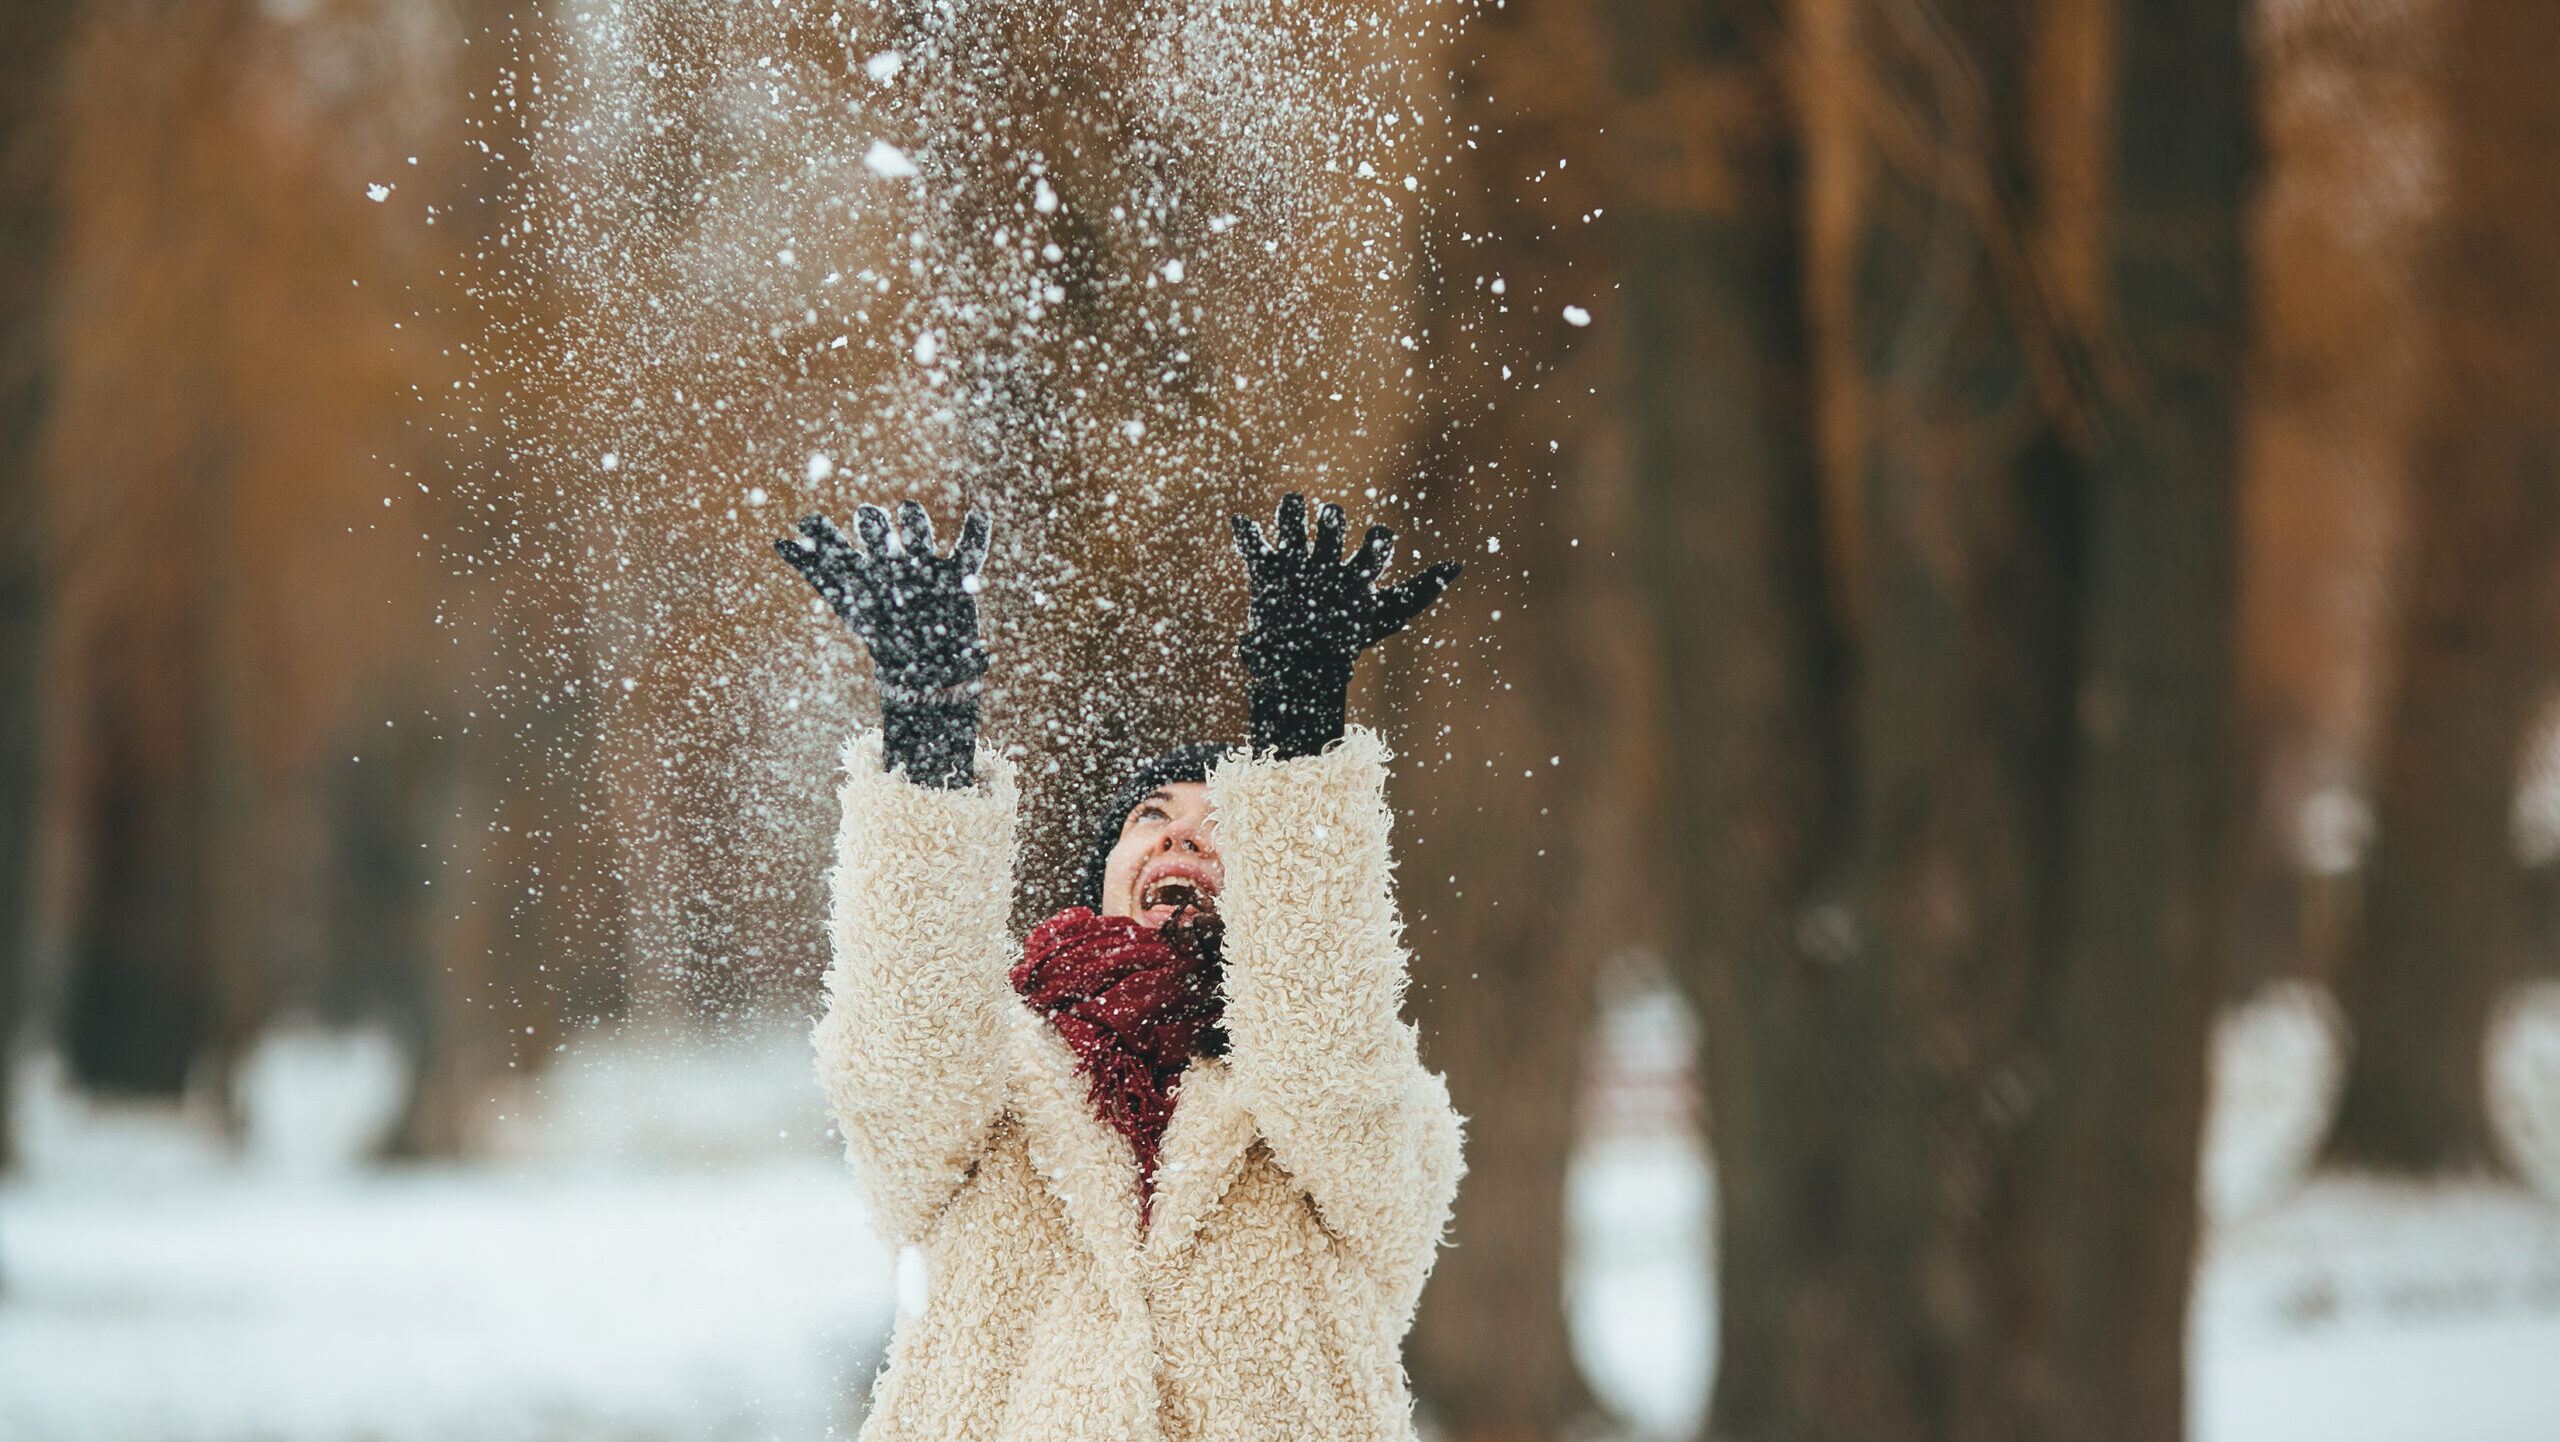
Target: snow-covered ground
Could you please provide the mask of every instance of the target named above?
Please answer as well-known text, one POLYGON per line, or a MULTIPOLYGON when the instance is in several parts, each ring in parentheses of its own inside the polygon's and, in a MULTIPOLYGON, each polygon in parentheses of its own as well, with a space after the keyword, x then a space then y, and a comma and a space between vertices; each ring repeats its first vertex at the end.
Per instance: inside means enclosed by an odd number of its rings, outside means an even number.
POLYGON ((893 1273, 829 1144, 803 1041, 786 1036, 747 1046, 599 1038, 487 1119, 509 1160, 490 1165, 357 1171, 349 1159, 382 1125, 390 1098, 377 1043, 301 1035, 270 1046, 251 1069, 250 1136, 242 1158, 225 1159, 184 1115, 86 1106, 57 1092, 48 1066, 29 1067, 27 1175, 0 1190, 0 1438, 13 1442, 514 1442, 812 1439, 850 1434, 887 1333, 893 1273), (304 1130, 291 1142, 260 1121, 289 1109, 304 1130))
MULTIPOLYGON (((2210 1243, 2199 1279, 2191 1345, 2193 1438, 2205 1442, 2550 1442, 2560 1439, 2560 1206, 2513 1188, 2479 1185, 2425 1187, 2322 1176, 2275 1206, 2219 1230, 2210 1243)), ((1573 1300, 1582 1361, 1595 1389, 1650 1436, 1681 1437, 1702 1408, 1712 1364, 1708 1266, 1694 1242, 1712 1186, 1706 1169, 1680 1148, 1621 1143, 1586 1154, 1573 1191, 1577 1220, 1591 1230, 1573 1300)))
MULTIPOLYGON (((22 1116, 29 1165, 0 1191, 0 1438, 12 1442, 497 1442, 815 1439, 849 1434, 886 1333, 895 1268, 865 1230, 854 1191, 830 1145, 798 1036, 719 1044, 682 1036, 595 1036, 575 1046, 541 1084, 498 1099, 487 1122, 498 1163, 364 1172, 350 1162, 383 1125, 396 1062, 376 1041, 302 1033, 275 1038, 247 1073, 248 1143, 226 1157, 186 1115, 96 1108, 63 1095, 41 1062, 26 1071, 22 1116)), ((2560 1206, 2517 1188, 2297 1178, 2336 1060, 2317 998, 2284 994, 2226 1026, 2208 1189, 2217 1217, 2197 1287, 2193 1391, 2198 1442, 2549 1442, 2560 1437, 2560 1206)), ((1713 1366, 1708 1226, 1714 1190, 1684 1100, 1689 1030, 1675 1003, 1639 985, 1608 1010, 1585 1145, 1571 1184, 1577 1346, 1596 1389, 1646 1435, 1679 1435, 1698 1414, 1713 1366)), ((2560 1034, 2554 1002, 2506 1042, 2510 1081, 2539 1088, 2560 1034)), ((2560 1095, 2508 1096, 2547 1124, 2560 1095)))
MULTIPOLYGON (((2191 1328, 2191 1436, 2203 1442, 2560 1442, 2560 1201, 2517 1187, 2482 1183, 2424 1186, 2304 1173, 2328 1119, 2343 1060, 2334 1006, 2310 988, 2282 987, 2224 1017, 2215 1048, 2215 1099, 2204 1159, 2203 1195, 2213 1221, 2200 1268, 2191 1328)), ((1713 1371, 1712 1180, 1688 1106, 1691 1029, 1676 1000, 1640 978, 1603 1011, 1580 1155, 1568 1192, 1575 1260, 1569 1294, 1580 1361, 1596 1392, 1645 1436, 1685 1437, 1703 1408, 1713 1371)), ((2560 983, 2524 989, 2504 1011, 2492 1048, 2492 1092, 2518 1171, 2545 1184, 2560 1183, 2560 983)))
POLYGON ((2560 1207, 2517 1189, 2478 1185, 2417 1186, 2324 1176, 2279 1205, 2223 1229, 2209 1242, 2193 1316, 2191 1413, 2199 1442, 2437 1442, 2552 1442, 2560 1437, 2560 1207))

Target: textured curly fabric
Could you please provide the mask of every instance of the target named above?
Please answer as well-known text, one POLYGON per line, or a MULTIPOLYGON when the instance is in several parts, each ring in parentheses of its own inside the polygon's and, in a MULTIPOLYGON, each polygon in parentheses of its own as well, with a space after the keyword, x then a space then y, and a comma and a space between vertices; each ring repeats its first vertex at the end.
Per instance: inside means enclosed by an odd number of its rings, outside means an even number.
POLYGON ((1463 1166, 1461 1124, 1400 1014, 1407 967, 1395 905, 1385 747, 1356 724, 1340 744, 1302 760, 1225 756, 1209 780, 1226 874, 1219 901, 1225 1054, 1193 1057, 1163 1138, 1146 1221, 1133 1147, 1097 1115, 1076 1053, 1053 1023, 1006 982, 1024 947, 1007 923, 1018 870, 1016 768, 991 746, 978 751, 976 785, 936 790, 883 770, 876 731, 847 747, 833 878, 828 1006, 813 1035, 818 1070, 872 1225, 886 1242, 918 1249, 926 1284, 903 1302, 861 1433, 864 1442, 1277 1442, 1415 1442, 1400 1345, 1439 1248, 1463 1166))
POLYGON ((1008 974, 1014 989, 1067 1040, 1088 1080, 1095 1115, 1129 1141, 1138 1164, 1142 1221, 1152 1206, 1154 1176, 1181 1075, 1195 1055, 1224 1051, 1215 931, 1149 928, 1133 918, 1101 916, 1079 905, 1055 914, 1035 927, 1026 940, 1023 958, 1008 974))

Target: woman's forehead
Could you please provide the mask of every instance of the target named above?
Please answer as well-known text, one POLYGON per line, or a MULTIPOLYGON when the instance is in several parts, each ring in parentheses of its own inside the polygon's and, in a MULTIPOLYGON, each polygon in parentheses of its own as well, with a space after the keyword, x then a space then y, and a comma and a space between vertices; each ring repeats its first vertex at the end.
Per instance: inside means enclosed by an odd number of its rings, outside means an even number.
POLYGON ((1177 812, 1205 809, 1207 802, 1207 787, 1204 782, 1188 781, 1175 781, 1159 786, 1132 806, 1131 813, 1132 817, 1152 802, 1177 812))

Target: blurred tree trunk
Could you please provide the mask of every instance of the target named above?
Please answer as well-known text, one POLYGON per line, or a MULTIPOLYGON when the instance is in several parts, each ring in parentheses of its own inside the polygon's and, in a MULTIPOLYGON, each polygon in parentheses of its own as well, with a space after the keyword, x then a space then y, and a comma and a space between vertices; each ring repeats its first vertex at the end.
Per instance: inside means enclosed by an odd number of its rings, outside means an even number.
POLYGON ((13 1065, 32 931, 44 695, 39 680, 45 620, 46 535, 36 468, 49 391, 47 314, 55 231, 59 64, 71 27, 71 0, 30 0, 0 11, 0 1170, 11 1162, 13 1065))
POLYGON ((2187 1416, 2187 1333, 2209 1024, 2225 936, 2236 722, 2233 659, 2238 386, 2245 313, 2242 205, 2255 152, 2240 0, 2116 0, 2085 23, 2113 28, 2097 45, 2114 118, 2099 124, 2107 227, 2092 234, 2100 295, 2083 331, 2094 393, 2086 459, 2080 661, 2070 694, 2078 736, 2063 889, 2050 904, 2062 928, 2045 1024, 2054 1082, 2052 1103, 2027 1116, 2023 1200, 2036 1219, 2012 1246, 2023 1284, 2007 1295, 2004 1325, 2023 1359, 2012 1435, 2136 1440, 2180 1436, 2187 1416))
MULTIPOLYGON (((408 1051, 408 1094, 382 1150, 393 1159, 452 1159, 476 1148, 497 1087, 525 1080, 556 1059, 569 1027, 625 1015, 634 967, 620 857, 601 799, 605 670, 599 670, 591 597, 563 573, 517 566, 499 589, 438 575, 421 578, 441 628, 396 661, 367 676, 351 741, 364 764, 328 772, 322 794, 335 849, 325 888, 333 951, 325 1008, 385 1025, 408 1051), (402 717, 397 733, 370 733, 375 714, 402 717), (433 713, 432 734, 411 727, 433 713)), ((562 336, 563 288, 506 272, 504 236, 522 221, 521 190, 537 182, 538 123, 534 107, 461 104, 455 97, 508 94, 537 57, 560 54, 559 16, 525 16, 503 0, 460 0, 449 22, 467 44, 402 54, 402 78, 459 106, 452 119, 429 113, 411 121, 460 126, 490 144, 486 154, 455 146, 440 165, 408 174, 411 201, 444 223, 381 262, 441 277, 448 255, 471 255, 470 280, 444 283, 445 307, 401 362, 440 391, 452 382, 431 357, 444 347, 562 336)), ((420 475, 444 474, 419 523, 448 556, 502 555, 507 535, 594 525, 554 488, 530 484, 531 461, 513 445, 465 435, 428 438, 416 460, 420 475), (508 497, 505 517, 470 503, 488 494, 508 497)), ((494 429, 511 430, 568 381, 538 376, 494 429)))
MULTIPOLYGON (((1723 1353, 1709 1430, 1736 1439, 2161 1438, 2179 1433, 2206 1013, 2214 985, 2228 744, 2233 381, 2241 322, 2237 225, 2246 133, 2238 12, 2230 0, 2078 0, 2025 12, 1994 4, 1803 0, 1793 12, 1808 159, 1802 213, 1823 478, 1817 546, 1807 479, 1782 433, 1720 469, 1664 449, 1648 482, 1705 521, 1660 526, 1665 541, 1740 525, 1764 538, 1703 551, 1732 594, 1671 595, 1666 734, 1728 767, 1723 781, 1670 769, 1677 855, 1725 851, 1683 940, 1709 999, 1707 1081, 1722 1200, 1723 1353)), ((1792 342, 1783 318, 1768 319, 1751 365, 1705 375, 1782 375, 1792 342)), ((1763 235, 1779 231, 1790 170, 1783 149, 1761 164, 1763 235)), ((1737 9, 1735 59, 1772 66, 1767 20, 1737 9)), ((1744 272, 1720 284, 1738 296, 1768 282, 1744 272)))
POLYGON ((1467 1128, 1467 1177, 1406 1349, 1420 1408, 1451 1439, 1546 1439, 1588 1421, 1594 1403, 1573 1357, 1564 1304, 1565 1188, 1600 963, 1645 933, 1643 853, 1627 845, 1649 808, 1649 761, 1630 744, 1647 709, 1631 691, 1647 681, 1642 599, 1616 560, 1633 541, 1623 442, 1588 395, 1615 383, 1608 339, 1618 308, 1607 228, 1583 219, 1609 202, 1606 148, 1591 139, 1608 121, 1605 9, 1545 0, 1477 12, 1450 109, 1462 146, 1449 211, 1430 222, 1424 326, 1434 383, 1409 471, 1393 489, 1419 522, 1403 529, 1398 571, 1444 555, 1464 558, 1467 574, 1410 637, 1387 643, 1386 688, 1398 698, 1399 891, 1413 937, 1414 1005, 1427 1064, 1444 1073, 1467 1128), (1561 319, 1568 303, 1594 313, 1587 331, 1561 319))
MULTIPOLYGON (((1565 1172, 1573 1144, 1597 967, 1616 949, 1594 918, 1595 886, 1615 892, 1592 820, 1626 811, 1634 777, 1609 773, 1611 689, 1625 683, 1601 662, 1563 587, 1471 574, 1426 625, 1437 637, 1502 636, 1500 670, 1435 649, 1396 661, 1402 713, 1397 780, 1401 898, 1412 933, 1416 1015, 1428 1064, 1445 1075, 1467 1127, 1467 1178, 1406 1350, 1419 1402, 1444 1437, 1478 1442, 1555 1437, 1593 1407, 1573 1357, 1564 1304, 1565 1172)), ((1507 510, 1502 534, 1549 542, 1522 556, 1540 580, 1578 570, 1564 555, 1563 515, 1534 504, 1507 510)))
POLYGON ((1819 1219, 1804 1210, 1803 1181, 1849 1121, 1847 1091, 1819 1076, 1845 1018, 1812 970, 1780 961, 1784 920, 1809 894, 1836 835, 1846 770, 1840 621, 1826 582, 1812 415, 1802 253, 1803 156, 1783 78, 1783 17, 1761 0, 1622 5, 1613 63, 1630 110, 1655 96, 1689 128, 1625 138, 1634 166, 1617 212, 1625 249, 1626 405, 1643 527, 1639 553, 1659 612, 1663 720, 1662 800, 1676 969, 1694 993, 1703 1025, 1702 1074, 1717 1165, 1719 1328, 1715 1428, 1738 1437, 1766 1436, 1790 1407, 1789 1311, 1809 1278, 1828 1267, 1819 1219))
MULTIPOLYGON (((2035 1061, 2023 1032, 2063 818, 2076 551, 2071 472, 2034 364, 2049 331, 2045 301, 2019 272, 2029 159, 2023 148, 2024 17, 1978 5, 1908 7, 1816 0, 1797 9, 1806 63, 1808 308, 1822 377, 1825 553, 1852 657, 1839 823, 1827 836, 1797 797, 1780 814, 1822 850, 1809 868, 1780 854, 1773 880, 1812 880, 1760 947, 1707 960, 1735 970, 1748 1013, 1708 1038, 1748 1050, 1707 1066, 1719 1176, 1735 1178, 1719 1241, 1726 1331, 1756 1337, 1721 1365, 1710 1431, 1739 1439, 1996 1437, 2001 1269, 1990 1245, 2035 1061)), ((1772 698, 1797 710, 1826 698, 1799 679, 1772 698)))
POLYGON ((2355 1045, 2329 1155, 2340 1162, 2412 1173, 2493 1166, 2483 1090, 2483 1037, 2494 997, 2517 970, 2529 923, 2530 886, 2517 861, 2511 826, 2519 763, 2559 659, 2560 560, 2560 349, 2560 85, 2553 84, 2551 57, 2560 53, 2560 7, 2464 0, 2449 6, 2442 103, 2447 181, 2434 247, 2422 274, 2433 341, 2409 466, 2406 554, 2399 591, 2399 659, 2377 771, 2376 841, 2368 869, 2365 936, 2340 978, 2355 1045))
POLYGON ((196 1064, 216 1043, 217 956, 214 818, 207 639, 199 622, 207 608, 200 580, 164 573, 147 604, 138 599, 93 622, 81 652, 88 755, 76 787, 85 840, 83 900, 74 922, 64 997, 63 1040, 71 1075, 84 1088, 112 1095, 181 1096, 196 1064))
POLYGON ((61 383, 47 456, 53 523, 62 535, 122 542, 59 546, 61 619, 48 682, 70 720, 63 801, 76 847, 59 1030, 72 1078, 100 1093, 178 1097, 205 1063, 219 1070, 245 1041, 257 985, 243 930, 248 800, 242 776, 234 549, 242 451, 252 430, 225 396, 227 321, 213 319, 239 274, 255 271, 245 251, 204 223, 211 170, 198 164, 193 144, 226 134, 244 16, 233 6, 212 6, 173 16, 88 12, 65 56, 61 383), (137 360, 128 342, 147 335, 151 360, 137 360))
POLYGON ((167 1093, 235 1058, 273 1003, 324 1004, 331 795, 347 769, 381 765, 424 710, 414 682, 449 631, 434 629, 436 502, 423 496, 468 433, 421 420, 415 397, 462 389, 450 316, 466 238, 423 206, 453 200, 454 150, 404 142, 448 132, 463 91, 491 88, 454 70, 467 32, 398 6, 362 16, 230 4, 88 8, 70 53, 62 209, 60 389, 47 464, 62 560, 58 657, 48 684, 74 723, 60 738, 67 917, 66 1031, 76 1074, 89 1085, 167 1093), (351 203, 346 177, 403 162, 397 202, 351 203))
POLYGON ((2426 313, 2415 266, 2438 200, 2434 186, 2410 185, 2409 156, 2440 157, 2441 7, 2358 0, 2340 5, 2258 7, 2252 20, 2266 173, 2250 219, 2252 336, 2242 448, 2239 633, 2242 733, 2253 812, 2234 872, 2233 934, 2224 992, 2235 1001, 2282 975, 2333 980, 2360 909, 2366 810, 2383 682, 2392 661, 2386 606, 2412 428, 2425 382, 2426 313))

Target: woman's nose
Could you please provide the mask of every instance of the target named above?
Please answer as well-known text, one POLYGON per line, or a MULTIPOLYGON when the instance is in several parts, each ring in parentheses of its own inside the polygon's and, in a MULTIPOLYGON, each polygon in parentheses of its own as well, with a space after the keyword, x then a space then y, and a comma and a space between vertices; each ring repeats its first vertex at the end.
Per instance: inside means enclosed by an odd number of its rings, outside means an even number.
POLYGON ((1179 849, 1195 853, 1203 853, 1204 843, 1196 824, 1188 820, 1180 820, 1169 825, 1160 837, 1160 848, 1167 852, 1179 849))

